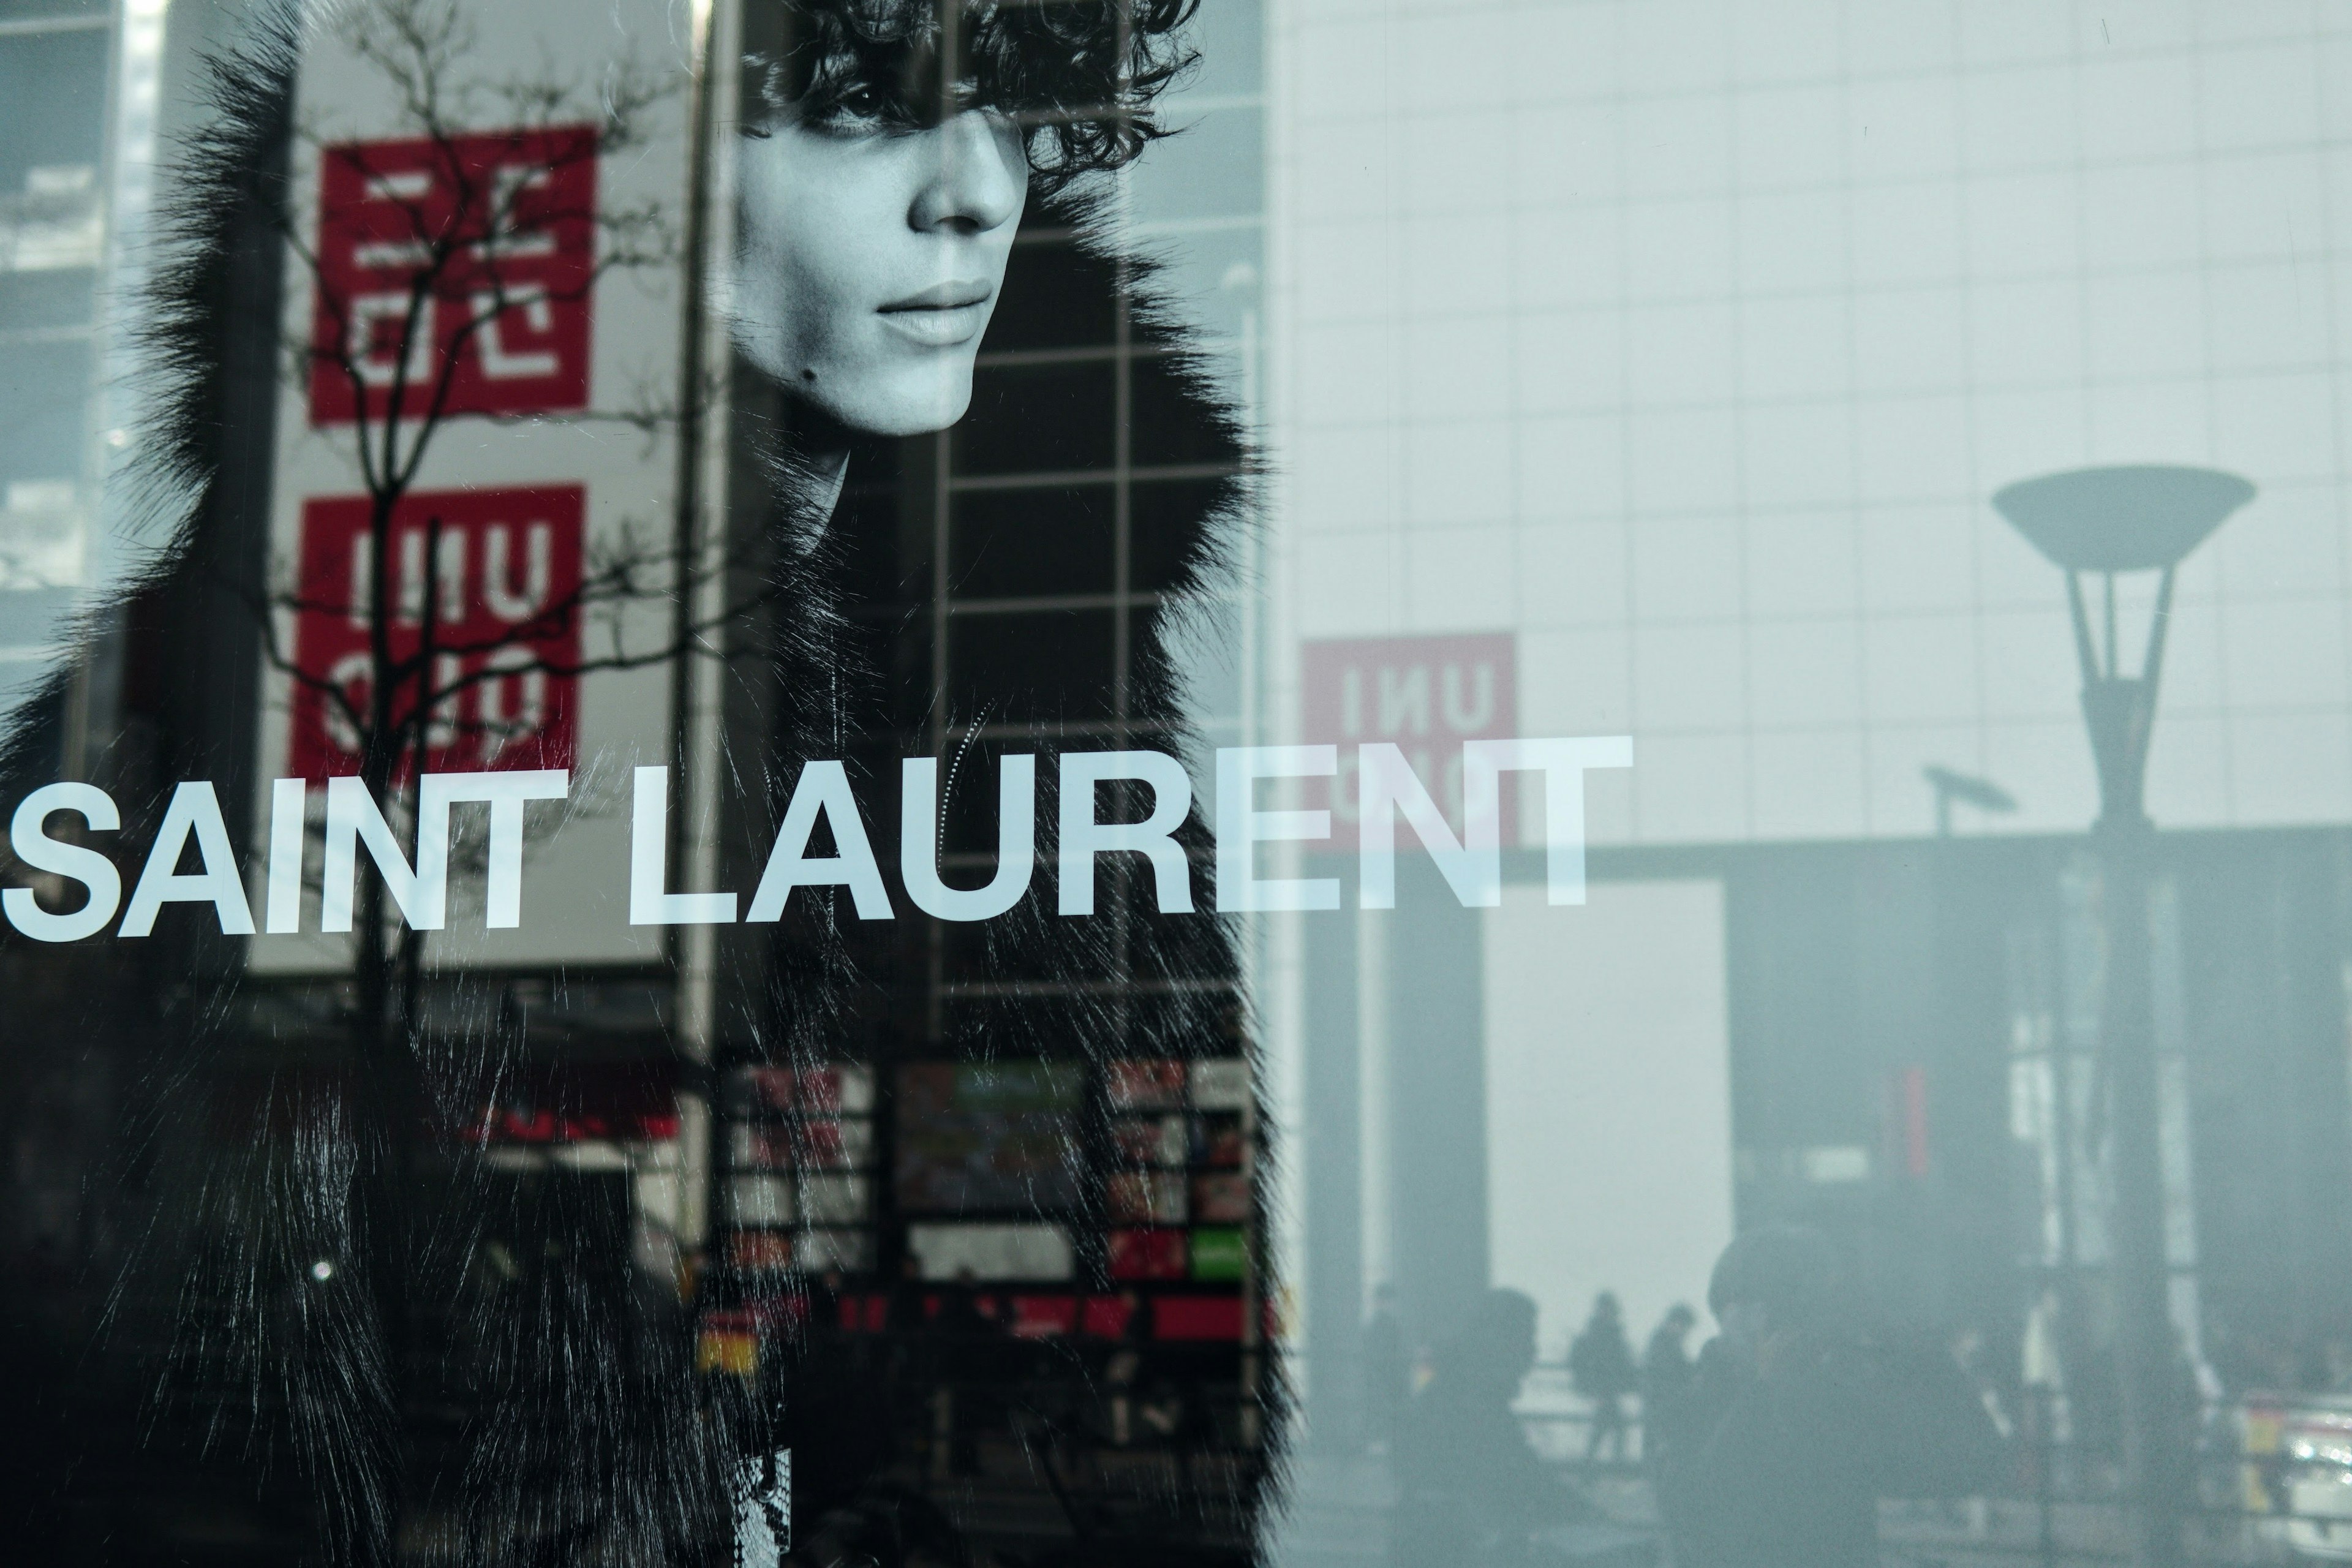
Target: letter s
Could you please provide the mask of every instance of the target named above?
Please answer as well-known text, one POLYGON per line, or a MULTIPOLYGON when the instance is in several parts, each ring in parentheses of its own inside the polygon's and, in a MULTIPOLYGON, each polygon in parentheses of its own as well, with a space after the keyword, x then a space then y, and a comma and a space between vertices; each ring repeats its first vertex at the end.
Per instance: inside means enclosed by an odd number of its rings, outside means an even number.
POLYGON ((104 791, 85 783, 58 783, 36 790, 23 800, 12 818, 9 839, 16 858, 33 868, 80 882, 89 889, 89 898, 81 909, 59 915, 43 910, 31 889, 12 888, 0 894, 0 905, 11 924, 33 940, 52 942, 72 942, 96 933, 113 918, 121 900, 121 876, 112 862, 95 850, 49 838, 44 831, 47 816, 58 811, 79 812, 92 830, 119 830, 121 821, 115 803, 104 791))

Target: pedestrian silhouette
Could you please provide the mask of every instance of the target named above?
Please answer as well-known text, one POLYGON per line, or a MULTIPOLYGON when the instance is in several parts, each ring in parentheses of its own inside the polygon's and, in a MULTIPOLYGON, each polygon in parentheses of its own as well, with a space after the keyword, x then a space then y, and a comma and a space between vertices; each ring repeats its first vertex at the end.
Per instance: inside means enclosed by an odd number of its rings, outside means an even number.
POLYGON ((1931 1339, 1863 1331, 1835 1250, 1818 1231, 1774 1226, 1741 1236, 1721 1256, 1710 1282, 1707 1304, 1723 1330, 1701 1352, 1685 1435, 1666 1454, 1659 1489, 1677 1568, 1876 1568, 1876 1502, 1881 1497, 1949 1498, 1981 1492, 2000 1475, 2000 1447, 1976 1392, 1945 1346, 1931 1339))
POLYGON ((1664 1453, 1681 1440, 1687 1427, 1687 1411, 1696 1370, 1686 1343, 1697 1320, 1690 1305, 1678 1302, 1670 1308, 1648 1339, 1642 1362, 1642 1453, 1654 1471, 1664 1453))
POLYGON ((1394 1444, 1404 1408, 1411 1394, 1412 1360, 1396 1306, 1394 1287, 1383 1283, 1374 1289, 1371 1312, 1364 1323, 1360 1343, 1365 1426, 1364 1438, 1368 1448, 1386 1449, 1394 1444))
POLYGON ((1537 1532, 1590 1516, 1590 1507, 1537 1457, 1511 1405, 1536 1357, 1537 1305, 1520 1291, 1496 1289, 1480 1299, 1464 1329, 1434 1352, 1432 1378, 1415 1397, 1399 1438, 1395 1468, 1402 1490, 1391 1549, 1396 1568, 1526 1563, 1537 1532))
POLYGON ((1601 1458, 1604 1446, 1612 1458, 1626 1459, 1628 1426, 1624 1402, 1639 1386, 1639 1374, 1624 1329, 1620 1304, 1612 1292, 1599 1293, 1584 1327, 1573 1342, 1569 1353, 1569 1369, 1574 1389, 1591 1402, 1592 1409, 1585 1456, 1589 1462, 1601 1458))

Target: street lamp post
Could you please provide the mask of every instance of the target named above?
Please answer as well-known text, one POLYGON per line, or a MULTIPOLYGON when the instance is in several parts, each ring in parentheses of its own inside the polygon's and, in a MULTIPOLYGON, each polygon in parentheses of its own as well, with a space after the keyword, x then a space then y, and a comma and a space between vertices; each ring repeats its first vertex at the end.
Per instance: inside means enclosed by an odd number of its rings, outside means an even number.
POLYGON ((2075 647, 2083 681, 2081 700, 2101 790, 2101 813, 2092 834, 2101 858, 2105 967, 2100 1041, 2111 1098, 2113 1201, 2109 1229, 2135 1560, 2145 1568, 2173 1568, 2182 1561, 2184 1510, 2193 1492, 2189 1435, 2177 1387, 2165 1224, 2148 908, 2155 832, 2143 805, 2146 768, 2178 563, 2255 492, 2245 479, 2210 470, 2165 466, 2078 469, 2012 484, 1993 496, 1993 505, 2038 551, 2064 572, 2075 647), (2161 573, 2139 672, 2126 675, 2119 656, 2116 578, 2147 572, 2161 573), (2095 619, 2085 600, 2084 578, 2096 578, 2101 610, 2095 619))

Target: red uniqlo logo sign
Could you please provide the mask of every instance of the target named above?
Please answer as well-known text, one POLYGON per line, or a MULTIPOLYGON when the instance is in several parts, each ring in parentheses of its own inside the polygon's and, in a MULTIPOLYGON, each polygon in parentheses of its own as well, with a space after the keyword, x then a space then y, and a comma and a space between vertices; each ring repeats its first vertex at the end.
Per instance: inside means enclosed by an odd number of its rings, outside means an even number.
MULTIPOLYGON (((391 670, 400 682, 392 705, 396 725, 431 700, 425 772, 569 768, 574 762, 584 490, 576 486, 411 494, 394 514, 386 549, 391 670), (425 657, 429 611, 432 652, 425 657)), ((366 715, 376 667, 369 644, 375 574, 366 497, 311 500, 302 511, 289 774, 315 780, 358 772, 362 738, 352 714, 366 715)), ((414 752, 401 758, 400 778, 411 773, 414 752)))
MULTIPOLYGON (((1307 780, 1308 807, 1330 806, 1333 848, 1358 847, 1357 746, 1368 742, 1395 743, 1458 834, 1462 829, 1462 743, 1468 740, 1509 738, 1517 733, 1516 644, 1509 633, 1336 640, 1307 643, 1302 649, 1303 741, 1339 745, 1338 778, 1307 780)), ((1512 823, 1510 779, 1503 783, 1503 823, 1512 823)))
POLYGON ((324 149, 315 282, 310 416, 315 425, 355 420, 364 393, 369 417, 383 417, 397 388, 405 419, 442 415, 551 412, 585 407, 589 389, 590 290, 594 273, 597 140, 593 126, 513 132, 336 144, 324 149))

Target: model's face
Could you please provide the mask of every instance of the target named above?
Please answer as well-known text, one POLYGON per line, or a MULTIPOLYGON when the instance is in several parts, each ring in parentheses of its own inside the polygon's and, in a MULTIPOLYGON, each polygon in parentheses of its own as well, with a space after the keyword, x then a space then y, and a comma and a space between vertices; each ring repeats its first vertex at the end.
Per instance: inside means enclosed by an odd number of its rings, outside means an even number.
POLYGON ((970 403, 974 357, 997 299, 1026 194, 1028 173, 1020 130, 1005 116, 972 109, 929 127, 899 130, 849 113, 813 124, 781 117, 741 142, 740 230, 733 296, 733 331, 742 353, 775 381, 855 431, 900 437, 941 429, 960 419, 970 403))

